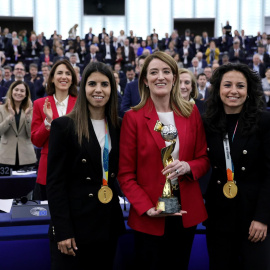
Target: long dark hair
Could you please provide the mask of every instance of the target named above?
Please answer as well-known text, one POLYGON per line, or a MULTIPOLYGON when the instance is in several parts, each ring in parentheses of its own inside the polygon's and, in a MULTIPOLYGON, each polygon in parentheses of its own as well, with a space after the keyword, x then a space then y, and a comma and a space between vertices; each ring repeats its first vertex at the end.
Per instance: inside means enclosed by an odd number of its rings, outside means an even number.
POLYGON ((77 77, 74 69, 68 60, 64 59, 62 60, 58 60, 53 66, 49 74, 49 76, 47 84, 46 91, 48 95, 52 95, 55 94, 55 86, 53 82, 54 75, 57 67, 62 64, 64 64, 71 73, 72 75, 72 82, 70 87, 69 88, 68 94, 72 96, 77 96, 77 77))
POLYGON ((220 133, 224 136, 226 133, 226 115, 224 109, 223 104, 220 97, 220 85, 223 77, 225 73, 232 71, 237 71, 243 74, 247 81, 247 97, 240 114, 239 123, 239 127, 243 136, 248 135, 252 133, 257 130, 259 118, 262 111, 264 110, 265 106, 263 99, 263 93, 261 90, 261 79, 257 73, 252 70, 245 64, 238 64, 228 63, 230 64, 223 65, 219 67, 214 71, 210 81, 211 86, 210 91, 209 97, 206 102, 206 111, 203 117, 206 129, 211 132, 216 132, 220 133))
POLYGON ((110 67, 102 62, 92 62, 87 65, 84 70, 82 76, 79 93, 76 103, 71 113, 67 115, 74 120, 75 126, 75 130, 78 136, 78 141, 81 146, 83 136, 89 141, 90 137, 89 136, 88 121, 91 116, 90 111, 88 107, 88 101, 86 95, 85 87, 87 82, 88 77, 94 72, 98 72, 104 75, 109 79, 111 88, 111 92, 110 97, 105 107, 105 114, 107 118, 112 124, 114 127, 118 126, 118 98, 116 84, 114 76, 110 67))

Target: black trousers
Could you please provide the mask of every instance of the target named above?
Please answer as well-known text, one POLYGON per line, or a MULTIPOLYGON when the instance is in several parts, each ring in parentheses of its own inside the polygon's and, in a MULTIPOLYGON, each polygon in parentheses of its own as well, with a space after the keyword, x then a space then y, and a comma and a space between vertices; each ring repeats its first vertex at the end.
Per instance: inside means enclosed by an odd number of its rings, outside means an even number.
POLYGON ((268 234, 265 240, 262 242, 253 243, 249 241, 247 235, 244 236, 234 232, 221 232, 214 229, 207 228, 206 233, 207 245, 209 257, 209 270, 229 270, 270 270, 270 235, 268 234))
POLYGON ((76 252, 75 250, 76 256, 72 256, 63 254, 58 250, 57 243, 53 241, 50 242, 51 260, 51 270, 87 270, 92 269, 109 270, 113 270, 114 259, 116 251, 117 245, 117 238, 113 239, 109 239, 106 242, 102 241, 97 241, 86 243, 76 243, 78 249, 76 252))
POLYGON ((166 217, 165 228, 165 232, 163 236, 156 236, 134 231, 135 252, 135 256, 134 269, 138 269, 157 270, 172 269, 187 270, 194 237, 196 229, 196 226, 188 228, 184 228, 182 222, 182 217, 166 217))
POLYGON ((33 200, 47 200, 46 185, 42 185, 38 183, 35 183, 35 186, 33 192, 33 200))

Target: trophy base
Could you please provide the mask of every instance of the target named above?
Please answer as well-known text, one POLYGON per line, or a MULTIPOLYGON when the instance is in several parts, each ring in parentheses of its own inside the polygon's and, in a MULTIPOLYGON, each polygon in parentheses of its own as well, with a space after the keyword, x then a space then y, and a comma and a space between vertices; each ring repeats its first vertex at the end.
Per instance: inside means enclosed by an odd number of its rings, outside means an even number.
POLYGON ((172 214, 175 213, 180 212, 181 208, 177 197, 165 198, 160 197, 157 204, 156 209, 162 210, 162 213, 172 214))

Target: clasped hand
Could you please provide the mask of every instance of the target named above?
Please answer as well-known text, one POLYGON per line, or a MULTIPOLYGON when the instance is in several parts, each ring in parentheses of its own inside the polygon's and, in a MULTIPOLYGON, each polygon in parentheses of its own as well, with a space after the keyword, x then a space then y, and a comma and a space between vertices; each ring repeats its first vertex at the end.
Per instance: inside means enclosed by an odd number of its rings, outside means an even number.
POLYGON ((174 160, 173 162, 169 164, 161 171, 163 175, 165 175, 170 174, 167 176, 170 180, 182 175, 184 175, 188 173, 190 173, 190 167, 188 163, 184 161, 174 160))
POLYGON ((249 230, 249 235, 248 240, 250 240, 252 242, 264 241, 267 235, 267 225, 257 221, 252 220, 249 230))
POLYGON ((73 251, 78 249, 76 245, 75 238, 72 238, 68 239, 61 241, 57 243, 58 245, 58 250, 62 251, 60 252, 71 256, 76 256, 75 252, 73 251))

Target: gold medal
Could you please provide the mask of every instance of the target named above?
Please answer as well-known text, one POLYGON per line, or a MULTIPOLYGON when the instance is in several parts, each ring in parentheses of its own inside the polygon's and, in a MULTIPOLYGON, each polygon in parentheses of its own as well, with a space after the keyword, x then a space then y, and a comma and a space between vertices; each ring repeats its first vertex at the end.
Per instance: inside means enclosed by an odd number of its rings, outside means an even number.
POLYGON ((223 190, 223 192, 226 197, 230 199, 235 197, 237 195, 238 189, 235 183, 233 182, 235 181, 229 181, 224 185, 223 190))
POLYGON ((110 202, 112 200, 113 194, 112 190, 107 186, 102 186, 98 193, 98 197, 100 201, 100 202, 105 204, 110 202))

